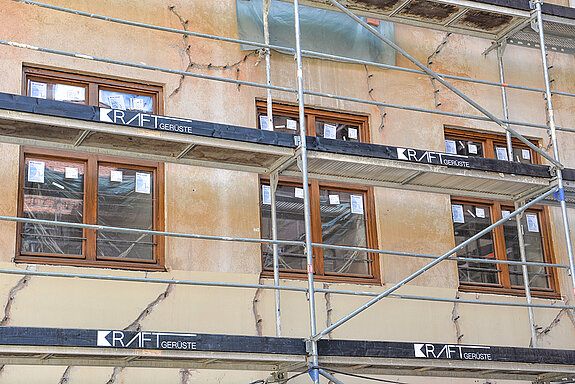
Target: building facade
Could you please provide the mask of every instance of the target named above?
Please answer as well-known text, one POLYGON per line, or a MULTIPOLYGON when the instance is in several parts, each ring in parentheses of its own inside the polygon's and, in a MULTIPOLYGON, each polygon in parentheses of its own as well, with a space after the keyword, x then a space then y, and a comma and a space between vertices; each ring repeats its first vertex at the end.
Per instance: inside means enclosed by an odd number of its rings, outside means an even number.
MULTIPOLYGON (((280 291, 281 337, 309 339, 308 271, 314 275, 317 332, 327 327, 497 221, 509 217, 519 206, 511 199, 549 191, 556 181, 550 162, 536 148, 553 157, 553 142, 549 134, 540 49, 511 42, 502 51, 505 81, 501 81, 497 49, 484 53, 494 43, 473 26, 464 33, 449 30, 475 11, 451 9, 462 5, 434 2, 425 12, 448 12, 442 29, 424 21, 388 24, 378 19, 378 6, 365 21, 434 72, 452 76, 445 79, 498 118, 516 122, 510 126, 528 140, 507 139, 503 128, 483 115, 435 79, 422 72, 409 59, 386 46, 373 48, 373 35, 363 32, 352 39, 351 62, 303 54, 304 114, 297 105, 297 68, 293 52, 271 49, 272 119, 268 118, 267 90, 252 83, 266 84, 266 49, 208 38, 199 34, 237 39, 251 34, 242 29, 250 21, 247 7, 256 0, 97 2, 77 0, 48 1, 52 8, 5 0, 0 13, 3 22, 0 52, 2 195, 0 230, 0 303, 4 303, 3 327, 145 331, 254 336, 277 336, 275 291, 256 285, 274 285, 274 246, 249 239, 272 239, 272 192, 275 188, 278 253, 279 284, 298 289, 280 291), (302 123, 309 137, 309 183, 305 191, 295 158, 302 123), (311 264, 305 257, 306 224, 314 244, 311 264), (164 28, 159 30, 117 22, 127 20, 164 28), (233 286, 199 285, 190 282, 219 282, 233 286), (56 7, 83 11, 93 15, 78 15, 56 7), (424 164, 425 168, 403 168, 401 164, 424 164), (442 153, 452 163, 434 162, 442 153), (379 173, 393 165, 395 175, 379 173), (506 89, 507 119, 501 90, 506 89), (333 292, 358 290, 366 295, 333 292), (79 225, 51 225, 47 220, 79 225), (308 222, 303 207, 309 199, 308 222), (272 170, 282 170, 277 181, 272 170), (30 274, 9 274, 16 269, 30 274)), ((325 335, 325 339, 478 345, 569 350, 575 349, 574 299, 562 210, 551 198, 524 210, 519 229, 514 218, 456 251, 458 259, 444 260, 362 313, 325 335), (534 307, 530 321, 524 277, 528 280, 534 307), (526 275, 522 271, 520 237, 525 241, 526 275)), ((39 357, 31 352, 19 360, 5 351, 0 372, 0 383, 256 382, 270 373, 251 364, 210 367, 209 358, 195 365, 179 364, 130 366, 130 357, 98 363, 70 359, 69 364, 50 362, 51 352, 39 357)), ((569 131, 574 111, 573 54, 550 48, 547 61, 553 94, 559 156, 569 185, 570 168, 575 168, 575 136, 569 131)), ((526 375, 489 376, 487 366, 479 366, 477 374, 434 378, 432 369, 389 370, 376 377, 408 383, 526 382, 526 375)), ((357 24, 352 20, 332 25, 312 12, 301 22, 321 48, 304 48, 340 57, 338 28, 349 38, 357 24)), ((574 19, 568 4, 559 3, 546 14, 566 21, 574 19)), ((404 21, 417 14, 416 4, 391 4, 404 21)), ((526 4, 490 6, 516 11, 513 22, 522 21, 526 4)), ((370 14, 360 0, 349 8, 370 14)), ((359 364, 353 373, 377 375, 359 364)), ((357 378, 336 374, 343 382, 359 382, 357 378)), ((518 26, 502 16, 500 22, 507 28, 518 26)), ((567 222, 575 223, 573 209, 567 209, 567 222)), ((292 382, 310 382, 306 374, 292 382)), ((280 13, 273 27, 280 32, 280 13)), ((326 8, 312 1, 305 5, 326 8)))

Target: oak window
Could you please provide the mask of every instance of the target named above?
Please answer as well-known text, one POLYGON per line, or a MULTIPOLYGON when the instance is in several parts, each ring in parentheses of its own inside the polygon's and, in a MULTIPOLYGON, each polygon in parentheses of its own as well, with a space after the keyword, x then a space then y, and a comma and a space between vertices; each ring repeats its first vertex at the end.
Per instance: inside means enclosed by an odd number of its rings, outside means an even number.
MULTIPOLYGON (((523 292, 524 284, 521 265, 500 264, 472 261, 458 261, 460 288, 464 290, 495 291, 504 293, 519 294, 523 292)), ((451 203, 455 244, 458 245, 495 222, 509 215, 514 209, 513 204, 498 201, 452 197, 451 203)), ((492 260, 521 261, 516 219, 511 219, 457 252, 457 257, 492 260)), ((504 136, 451 129, 445 129, 446 152, 456 154, 508 160, 507 150, 504 136)), ((544 207, 534 206, 523 213, 521 220, 521 228, 525 243, 526 260, 529 262, 552 263, 550 235, 547 220, 547 213, 544 207)), ((541 266, 528 266, 528 280, 533 293, 537 295, 555 295, 556 283, 552 268, 541 266)), ((512 140, 514 161, 528 163, 536 163, 540 160, 537 153, 518 140, 512 140)))
MULTIPOLYGON (((372 192, 370 188, 327 183, 313 180, 309 183, 312 242, 318 243, 376 248, 375 224, 372 192)), ((373 282, 379 280, 379 267, 377 255, 366 252, 313 247, 313 271, 319 279, 341 281, 373 282)), ((305 232, 303 202, 303 188, 300 180, 280 178, 276 191, 278 239, 283 240, 305 241, 305 232)), ((306 131, 310 135, 350 141, 368 141, 367 117, 306 108, 306 131)), ((307 269, 307 261, 303 246, 291 245, 279 245, 278 249, 279 253, 279 266, 282 276, 291 277, 303 276, 307 269)), ((299 134, 298 108, 286 105, 274 104, 274 126, 272 130, 299 134)), ((269 179, 261 177, 261 204, 262 238, 271 238, 271 204, 269 179)), ((269 274, 273 268, 273 250, 271 244, 262 245, 264 274, 269 274)), ((257 102, 259 127, 265 129, 267 122, 265 103, 257 102)))
MULTIPOLYGON (((119 159, 87 155, 24 149, 22 155, 20 187, 19 215, 26 218, 75 223, 142 229, 162 229, 161 184, 162 164, 149 162, 129 162, 119 159)), ((139 269, 162 269, 162 238, 138 233, 128 233, 68 227, 37 223, 21 223, 18 227, 18 253, 15 261, 116 267, 139 269)))

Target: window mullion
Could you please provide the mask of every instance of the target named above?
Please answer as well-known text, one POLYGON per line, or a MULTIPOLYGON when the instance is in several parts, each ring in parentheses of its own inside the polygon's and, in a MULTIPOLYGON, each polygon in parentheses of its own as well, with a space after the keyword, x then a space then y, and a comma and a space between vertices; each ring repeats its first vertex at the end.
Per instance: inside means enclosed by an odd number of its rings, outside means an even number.
MULTIPOLYGON (((85 189, 85 206, 86 208, 85 223, 90 224, 97 224, 97 202, 98 180, 98 162, 94 156, 89 156, 86 166, 85 189)), ((97 230, 85 229, 85 235, 86 239, 85 250, 86 259, 91 260, 96 260, 96 256, 97 230)))
MULTIPOLYGON (((495 255, 498 260, 507 260, 506 248, 503 230, 503 225, 500 225, 493 230, 494 241, 495 247, 495 255)), ((509 288, 511 287, 508 264, 497 264, 498 269, 502 272, 499 273, 500 283, 504 288, 509 288)), ((502 218, 502 212, 500 203, 496 202, 493 205, 493 222, 495 222, 502 218)))
MULTIPOLYGON (((322 234, 321 211, 319 196, 319 182, 313 179, 310 183, 310 210, 311 220, 312 242, 317 243, 322 243, 322 234)), ((314 262, 314 270, 317 275, 325 275, 323 260, 323 248, 313 248, 314 262)))

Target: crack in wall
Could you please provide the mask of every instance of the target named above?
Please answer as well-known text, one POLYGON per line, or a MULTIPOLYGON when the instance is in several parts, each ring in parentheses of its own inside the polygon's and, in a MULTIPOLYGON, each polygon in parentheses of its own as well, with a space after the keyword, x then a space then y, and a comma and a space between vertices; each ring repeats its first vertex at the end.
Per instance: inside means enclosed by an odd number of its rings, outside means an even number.
POLYGON ((180 369, 179 374, 180 372, 180 384, 190 384, 190 381, 192 377, 192 373, 197 371, 189 369, 180 369))
MULTIPOLYGON (((259 312, 259 303, 263 292, 263 288, 258 288, 255 293, 252 302, 252 309, 254 317, 257 336, 263 336, 263 319, 259 312)), ((258 284, 262 284, 262 280, 260 279, 258 284)))
MULTIPOLYGON (((456 335, 457 344, 460 344, 464 334, 461 333, 461 328, 459 320, 460 320, 460 315, 458 314, 459 304, 458 302, 454 302, 453 306, 451 319, 454 324, 456 335)), ((458 299, 460 298, 460 294, 458 291, 455 298, 458 299)))
POLYGON ((14 287, 10 290, 6 304, 4 310, 4 317, 0 322, 0 326, 6 326, 10 322, 10 318, 12 307, 16 294, 27 286, 31 278, 31 277, 27 275, 21 278, 14 287))
MULTIPOLYGON (((552 89, 552 84, 556 80, 552 78, 552 70, 554 66, 551 62, 551 57, 547 52, 546 55, 548 68, 549 80, 549 86, 551 91, 552 89)), ((548 143, 545 147, 545 151, 549 151, 552 147, 553 145, 551 133, 551 131, 548 127, 547 132, 548 139, 548 143)), ((545 103, 545 106, 546 112, 548 112, 547 98, 545 91, 543 94, 543 99, 545 103)), ((549 117, 548 113, 546 115, 546 124, 549 128, 549 117)), ((551 94, 552 98, 553 94, 551 94)))
POLYGON ((106 383, 107 384, 114 384, 117 379, 118 375, 124 370, 124 367, 114 367, 113 371, 110 377, 106 383))
POLYGON ((59 381, 59 384, 64 384, 68 383, 70 374, 70 370, 71 371, 73 367, 72 366, 68 366, 64 371, 59 381))
MULTIPOLYGON (((372 80, 374 76, 373 74, 369 73, 368 66, 364 64, 364 67, 366 71, 366 80, 368 92, 368 95, 371 100, 377 102, 377 101, 373 95, 374 91, 374 89, 371 83, 372 80)), ((377 107, 379 111, 380 115, 381 122, 378 128, 379 131, 383 130, 384 126, 385 128, 386 116, 387 114, 384 106, 379 106, 379 105, 375 107, 377 107)))
MULTIPOLYGON (((549 333, 552 329, 556 327, 561 321, 564 315, 568 317, 572 324, 575 328, 575 317, 572 311, 567 308, 562 308, 557 314, 553 320, 551 321, 549 325, 544 328, 542 327, 537 327, 536 331, 537 335, 537 339, 539 340, 549 333)), ((566 300, 564 305, 569 305, 568 299, 566 300)))
MULTIPOLYGON (((434 63, 435 58, 441 51, 447 43, 451 34, 447 32, 442 42, 437 46, 432 54, 428 56, 427 61, 427 67, 430 68, 434 63)), ((433 88, 434 102, 436 108, 442 105, 439 99, 439 95, 440 89, 436 83, 436 79, 430 76, 430 80, 433 88)))
MULTIPOLYGON (((332 315, 333 309, 331 303, 331 293, 325 291, 324 296, 325 300, 326 316, 326 328, 331 326, 333 322, 332 315)), ((325 289, 329 289, 329 284, 325 283, 323 285, 324 290, 325 289)), ((330 330, 327 335, 330 340, 332 337, 332 333, 330 330)))
MULTIPOLYGON (((258 55, 258 58, 255 64, 257 66, 261 60, 263 54, 261 49, 256 50, 244 55, 244 57, 236 62, 222 65, 215 65, 211 63, 205 64, 201 64, 193 61, 190 50, 191 50, 191 45, 189 41, 189 35, 183 35, 181 44, 173 44, 169 46, 177 47, 182 63, 182 67, 185 67, 184 72, 191 72, 192 69, 209 70, 231 70, 235 69, 235 79, 239 81, 240 73, 240 67, 249 57, 258 55)), ((176 5, 171 5, 167 8, 178 18, 183 30, 188 31, 189 20, 181 16, 176 9, 176 5)), ((172 91, 169 97, 171 97, 180 92, 183 86, 186 76, 181 75, 178 86, 172 91)), ((237 85, 239 92, 241 84, 237 85)))

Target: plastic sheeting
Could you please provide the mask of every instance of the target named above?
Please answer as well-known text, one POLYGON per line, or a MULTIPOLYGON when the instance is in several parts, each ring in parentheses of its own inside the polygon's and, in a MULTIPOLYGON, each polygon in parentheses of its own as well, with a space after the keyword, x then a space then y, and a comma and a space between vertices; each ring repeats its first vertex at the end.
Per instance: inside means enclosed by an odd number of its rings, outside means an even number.
MULTIPOLYGON (((395 51, 346 15, 341 13, 304 6, 300 6, 300 19, 302 43, 302 49, 352 58, 393 65, 395 64, 395 51)), ((294 19, 293 4, 272 0, 269 17, 270 39, 271 44, 295 48, 294 19)), ((236 0, 239 38, 246 40, 263 43, 263 0, 236 0)), ((387 38, 393 40, 394 36, 393 24, 380 21, 380 25, 375 28, 387 38)), ((257 47, 242 45, 242 50, 253 50, 257 47)))

